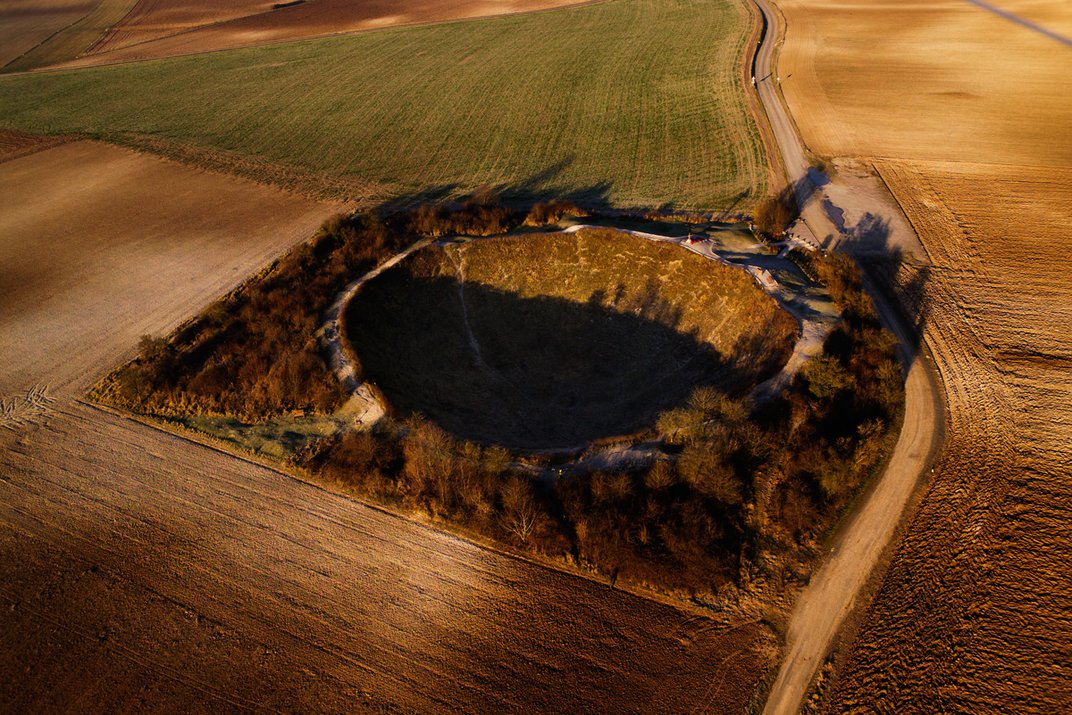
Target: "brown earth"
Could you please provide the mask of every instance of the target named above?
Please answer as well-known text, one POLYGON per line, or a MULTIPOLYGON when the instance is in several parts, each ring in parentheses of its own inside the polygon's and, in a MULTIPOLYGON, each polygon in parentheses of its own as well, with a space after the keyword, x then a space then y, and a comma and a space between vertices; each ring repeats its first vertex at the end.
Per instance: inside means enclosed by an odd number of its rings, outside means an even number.
POLYGON ((21 434, 0 429, 0 620, 6 648, 0 649, 0 692, 7 710, 282 710, 294 712, 689 712, 697 709, 739 713, 751 695, 759 665, 770 661, 774 638, 758 622, 723 623, 652 602, 596 583, 516 560, 122 418, 66 400, 21 434))
POLYGON ((77 393, 122 359, 132 357, 139 335, 175 326, 299 239, 305 239, 338 206, 293 197, 278 190, 198 170, 99 143, 74 142, 0 164, 0 191, 5 207, 0 213, 0 285, 0 353, 5 357, 0 379, 0 395, 7 397, 39 384, 49 383, 53 392, 77 393))
MULTIPOLYGON (((788 31, 778 62, 782 90, 807 146, 821 156, 856 156, 936 161, 962 161, 1047 167, 1072 165, 1072 141, 1066 127, 1072 126, 1072 108, 1067 81, 1072 71, 1072 48, 962 0, 889 0, 861 3, 850 0, 784 0, 777 4, 786 15, 788 31)), ((1072 38, 1072 4, 1031 0, 1003 0, 994 4, 1012 12, 1037 10, 1038 19, 1054 31, 1072 38)))
POLYGON ((110 710, 182 711, 279 710, 298 712, 636 712, 741 711, 776 652, 770 629, 747 617, 707 618, 489 550, 72 399, 87 385, 132 352, 139 333, 164 333, 311 230, 337 207, 100 144, 79 141, 0 163, 0 268, 5 291, 0 302, 0 611, 0 708, 7 711, 110 710))
POLYGON ((1072 678, 1072 563, 1067 556, 1072 539, 1070 468, 1072 464, 1072 286, 1065 228, 1072 223, 1072 209, 1066 199, 1072 189, 1072 170, 1003 169, 1001 183, 991 181, 995 167, 985 165, 884 163, 881 171, 919 230, 932 261, 918 305, 927 322, 926 337, 946 386, 949 422, 945 454, 859 632, 827 711, 832 712, 867 710, 954 712, 1056 712, 1069 703, 1072 678))
POLYGON ((74 137, 60 135, 52 136, 41 136, 13 130, 0 129, 0 163, 24 156, 74 140, 74 137))
POLYGON ((142 0, 126 18, 85 56, 68 64, 76 66, 150 59, 396 26, 448 21, 539 10, 577 4, 580 0, 406 0, 402 2, 387 0, 309 0, 303 3, 273 10, 271 1, 231 0, 225 3, 201 2, 190 3, 179 0, 142 0))
MULTIPOLYGON (((1065 88, 1072 69, 1072 48, 1051 36, 968 2, 874 2, 786 0, 787 38, 779 65, 783 91, 807 145, 820 154, 874 164, 917 231, 927 257, 898 275, 898 286, 918 321, 942 378, 948 410, 946 446, 868 607, 859 614, 825 698, 827 712, 1057 712, 1068 707, 1072 659, 1072 585, 1069 471, 1072 466, 1072 281, 1065 232, 1072 219, 1068 198, 1072 183, 1072 107, 1065 88)), ((1072 33, 1072 12, 1066 4, 1008 0, 997 5, 1066 38, 1072 33)))
POLYGON ((273 0, 140 0, 121 22, 107 32, 92 49, 92 52, 104 52, 154 40, 205 26, 229 21, 248 16, 272 12, 273 0))
POLYGON ((5 0, 0 5, 0 67, 2 67, 48 38, 86 15, 98 3, 94 0, 5 0))

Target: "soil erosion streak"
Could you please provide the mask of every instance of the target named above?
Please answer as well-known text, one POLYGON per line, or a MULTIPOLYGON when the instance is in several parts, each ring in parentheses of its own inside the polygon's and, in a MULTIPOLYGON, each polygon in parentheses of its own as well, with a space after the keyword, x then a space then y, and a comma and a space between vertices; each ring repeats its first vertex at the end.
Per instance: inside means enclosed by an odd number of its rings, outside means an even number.
MULTIPOLYGON (((788 622, 785 658, 768 697, 764 712, 769 715, 797 712, 824 658, 893 537, 907 503, 923 472, 928 468, 940 444, 944 420, 937 382, 922 353, 913 358, 906 347, 914 343, 896 308, 878 291, 870 290, 881 318, 900 340, 902 362, 907 371, 904 420, 902 430, 886 468, 841 529, 829 557, 800 595, 788 622)), ((801 140, 778 90, 779 79, 773 67, 773 56, 782 21, 767 0, 756 0, 766 20, 766 30, 756 53, 755 70, 756 88, 780 150, 790 183, 799 187, 798 194, 809 198, 817 187, 810 185, 812 174, 801 140)), ((813 231, 816 242, 829 235, 840 243, 841 234, 814 199, 803 203, 801 232, 813 231)))

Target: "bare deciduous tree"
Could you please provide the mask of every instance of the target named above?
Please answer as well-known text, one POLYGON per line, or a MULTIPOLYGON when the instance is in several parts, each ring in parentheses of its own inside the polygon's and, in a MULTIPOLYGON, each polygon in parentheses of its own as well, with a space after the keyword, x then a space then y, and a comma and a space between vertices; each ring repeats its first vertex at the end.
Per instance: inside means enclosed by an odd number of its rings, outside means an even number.
POLYGON ((539 510, 532 493, 531 485, 525 480, 519 477, 514 477, 505 484, 502 490, 503 513, 502 517, 505 528, 522 542, 527 542, 535 530, 539 515, 539 510))

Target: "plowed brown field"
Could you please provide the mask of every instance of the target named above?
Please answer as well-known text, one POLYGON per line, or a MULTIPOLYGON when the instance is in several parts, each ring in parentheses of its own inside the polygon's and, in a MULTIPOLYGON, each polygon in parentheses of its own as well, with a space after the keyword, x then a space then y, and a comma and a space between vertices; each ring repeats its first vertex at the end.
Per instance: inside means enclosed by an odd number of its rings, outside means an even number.
POLYGON ((304 239, 334 207, 112 147, 79 141, 0 163, 0 356, 0 710, 7 712, 101 711, 480 712, 640 712, 741 711, 776 651, 771 630, 749 617, 708 618, 500 554, 72 399, 87 385, 133 351, 139 333, 164 333, 296 240, 304 239))
POLYGON ((688 712, 716 705, 720 712, 741 712, 773 644, 768 629, 754 622, 720 623, 507 557, 96 409, 65 402, 51 408, 41 424, 16 434, 0 429, 0 619, 5 647, 0 650, 0 701, 6 711, 107 710, 283 710, 293 712, 688 712))
POLYGON ((917 226, 933 262, 922 294, 916 297, 927 321, 926 335, 947 388, 950 426, 945 454, 859 634, 829 711, 1034 712, 1056 712, 1069 702, 1068 684, 1072 675, 1072 561, 1067 556, 1072 539, 1072 481, 1072 284, 1064 226, 1072 225, 1072 207, 1064 199, 1072 189, 1072 171, 1003 170, 1000 185, 991 180, 995 167, 958 164, 890 164, 881 165, 882 173, 917 226), (1021 217, 1039 212, 1049 206, 1045 221, 1024 223, 1021 217))
MULTIPOLYGON (((1067 86, 1072 69, 1072 48, 963 0, 783 0, 777 4, 787 16, 786 42, 778 60, 782 90, 807 146, 823 156, 857 156, 1038 166, 1072 166, 1072 141, 1068 140, 1072 109, 1067 86)), ((1072 38, 1072 4, 1031 0, 1004 0, 994 3, 1011 12, 1035 11, 1037 20, 1056 32, 1072 38)))
POLYGON ((35 385, 49 383, 54 393, 83 389, 124 357, 132 357, 139 335, 175 326, 296 241, 306 238, 338 206, 293 197, 278 190, 197 170, 103 144, 78 141, 0 163, 0 238, 0 356, 0 397, 10 397, 35 385))
POLYGON ((2 67, 59 31, 83 17, 91 11, 96 3, 92 0, 5 0, 0 6, 0 67, 2 67))
POLYGON ((273 10, 273 3, 260 0, 231 0, 227 2, 180 2, 176 0, 142 0, 128 16, 97 44, 89 54, 71 63, 76 66, 157 58, 403 25, 439 22, 547 9, 579 3, 583 0, 406 0, 402 2, 387 0, 315 0, 273 10))
POLYGON ((1072 221, 1072 107, 1065 88, 1072 69, 1072 48, 1050 34, 1072 35, 1072 12, 1067 4, 1006 0, 996 5, 1020 19, 1002 15, 972 2, 873 2, 786 0, 787 38, 780 65, 783 90, 806 143, 820 154, 872 160, 917 230, 931 263, 914 276, 906 269, 896 278, 904 299, 917 312, 944 385, 948 409, 946 447, 869 608, 864 611, 825 701, 827 712, 1055 712, 1068 710, 1072 665, 1072 514, 1072 263, 1065 234, 1072 221))

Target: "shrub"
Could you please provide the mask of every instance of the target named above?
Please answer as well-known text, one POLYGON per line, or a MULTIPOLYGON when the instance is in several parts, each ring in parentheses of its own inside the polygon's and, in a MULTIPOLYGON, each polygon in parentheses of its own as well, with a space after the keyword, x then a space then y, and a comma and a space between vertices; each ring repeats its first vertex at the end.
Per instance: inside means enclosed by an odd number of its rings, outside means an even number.
POLYGON ((799 215, 799 210, 795 193, 792 187, 786 187, 776 195, 769 196, 760 202, 757 206, 754 213, 754 224, 757 231, 769 238, 783 234, 799 215))
POLYGON ((816 398, 826 401, 832 400, 841 390, 849 388, 853 383, 852 378, 836 359, 827 355, 821 355, 814 358, 803 367, 803 374, 809 390, 816 398))
POLYGON ((513 212, 501 204, 497 195, 488 188, 475 193, 466 200, 460 208, 453 208, 446 204, 421 206, 411 213, 405 224, 408 231, 422 235, 436 237, 452 235, 471 236, 484 236, 502 234, 513 228, 515 221, 513 212))
POLYGON ((557 223, 566 215, 579 217, 588 216, 587 212, 570 201, 553 200, 546 202, 539 202, 533 205, 523 221, 523 225, 539 227, 557 223))

